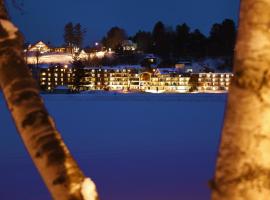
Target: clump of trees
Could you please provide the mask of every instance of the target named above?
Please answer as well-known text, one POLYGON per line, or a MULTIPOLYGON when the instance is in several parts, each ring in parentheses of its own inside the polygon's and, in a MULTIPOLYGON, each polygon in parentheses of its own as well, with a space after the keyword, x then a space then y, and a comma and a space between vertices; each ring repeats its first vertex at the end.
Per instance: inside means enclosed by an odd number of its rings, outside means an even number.
POLYGON ((163 58, 174 57, 190 57, 194 58, 209 57, 232 56, 233 55, 236 36, 236 27, 234 21, 230 19, 226 19, 221 23, 215 23, 211 28, 209 36, 204 35, 199 29, 191 30, 189 26, 185 23, 177 25, 175 28, 170 27, 166 27, 161 21, 157 22, 154 27, 152 32, 138 31, 131 39, 138 44, 138 49, 144 52, 149 53, 155 53, 163 58))
MULTIPOLYGON (((229 19, 226 19, 222 22, 213 24, 208 36, 204 34, 198 29, 191 30, 191 28, 185 23, 176 25, 175 27, 166 26, 163 22, 159 21, 155 24, 152 31, 144 31, 140 30, 132 36, 128 36, 124 29, 116 26, 109 29, 106 35, 101 41, 102 46, 117 52, 120 48, 124 40, 131 40, 137 44, 137 51, 145 53, 154 53, 166 61, 171 62, 180 58, 188 58, 220 57, 224 57, 232 59, 234 51, 234 47, 236 38, 236 26, 233 20, 229 19)), ((86 30, 82 27, 80 23, 74 24, 71 21, 64 26, 64 41, 66 47, 75 47, 82 48, 85 36, 86 30)))
POLYGON ((117 27, 112 27, 108 32, 106 36, 102 39, 102 43, 105 47, 110 48, 113 50, 117 50, 122 43, 123 41, 127 39, 127 35, 124 29, 117 27))
POLYGON ((73 47, 82 48, 84 40, 85 32, 86 34, 86 29, 82 27, 80 23, 75 24, 75 25, 71 22, 70 22, 66 24, 64 28, 64 36, 63 34, 65 45, 66 47, 75 48, 73 47))
POLYGON ((166 26, 165 24, 160 21, 155 24, 152 31, 150 32, 140 30, 133 36, 128 37, 124 29, 118 27, 114 27, 109 30, 105 38, 103 38, 102 43, 105 47, 116 50, 123 40, 129 39, 136 43, 139 51, 146 53, 154 53, 164 59, 184 57, 187 58, 192 58, 213 57, 228 56, 232 57, 234 50, 236 35, 236 27, 234 21, 230 19, 226 19, 221 23, 214 23, 208 36, 205 35, 198 29, 193 30, 185 23, 177 25, 175 28, 166 26))

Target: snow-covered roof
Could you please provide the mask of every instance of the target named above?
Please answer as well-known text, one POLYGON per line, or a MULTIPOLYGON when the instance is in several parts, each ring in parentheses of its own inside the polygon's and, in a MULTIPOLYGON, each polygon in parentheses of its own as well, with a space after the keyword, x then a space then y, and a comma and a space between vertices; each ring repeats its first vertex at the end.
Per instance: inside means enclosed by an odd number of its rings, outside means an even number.
POLYGON ((168 74, 177 73, 177 70, 174 68, 158 68, 157 71, 158 73, 163 74, 168 74))
POLYGON ((140 65, 118 65, 116 66, 109 66, 93 67, 85 67, 85 69, 104 69, 111 70, 115 70, 119 69, 117 70, 129 69, 133 69, 140 70, 144 68, 140 65))

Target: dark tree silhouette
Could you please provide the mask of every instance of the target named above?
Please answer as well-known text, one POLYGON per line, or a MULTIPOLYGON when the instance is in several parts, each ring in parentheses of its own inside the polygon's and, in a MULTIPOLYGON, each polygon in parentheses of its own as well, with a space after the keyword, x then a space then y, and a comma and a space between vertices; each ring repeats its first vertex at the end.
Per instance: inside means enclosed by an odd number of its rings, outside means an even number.
POLYGON ((106 37, 104 37, 102 42, 105 47, 110 48, 114 50, 118 50, 117 49, 122 42, 127 39, 127 35, 124 29, 117 27, 112 27, 108 32, 106 37))
POLYGON ((133 38, 133 41, 137 44, 138 48, 139 51, 143 51, 145 53, 149 53, 151 52, 152 42, 152 36, 150 32, 140 31, 138 32, 137 32, 133 38))
POLYGON ((160 56, 164 58, 164 57, 168 57, 168 56, 170 53, 170 46, 168 42, 167 33, 165 26, 161 21, 160 21, 156 23, 153 29, 152 35, 153 43, 153 47, 152 45, 153 51, 153 52, 160 56))

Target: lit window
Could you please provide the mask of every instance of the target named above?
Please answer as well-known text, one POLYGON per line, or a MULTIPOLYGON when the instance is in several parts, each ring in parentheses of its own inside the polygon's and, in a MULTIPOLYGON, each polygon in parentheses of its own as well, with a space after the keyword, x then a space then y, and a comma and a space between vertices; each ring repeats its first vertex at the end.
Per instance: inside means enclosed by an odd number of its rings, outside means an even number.
POLYGON ((56 73, 53 75, 56 77, 59 75, 56 73))
POLYGON ((45 73, 44 71, 42 74, 43 76, 47 74, 45 73))

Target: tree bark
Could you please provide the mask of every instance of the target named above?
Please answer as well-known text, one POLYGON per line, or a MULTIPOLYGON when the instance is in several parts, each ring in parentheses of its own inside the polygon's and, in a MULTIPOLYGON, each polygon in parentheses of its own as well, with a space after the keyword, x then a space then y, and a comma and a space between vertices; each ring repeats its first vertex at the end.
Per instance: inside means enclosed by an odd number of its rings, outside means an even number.
POLYGON ((230 88, 227 106, 219 153, 216 166, 216 170, 214 179, 211 184, 212 188, 212 200, 266 200, 270 199, 270 13, 270 0, 242 0, 240 10, 240 17, 237 44, 235 49, 234 74, 235 76, 230 88))
POLYGON ((95 185, 90 178, 86 178, 72 157, 55 126, 52 118, 47 111, 39 94, 39 90, 35 81, 32 77, 24 61, 22 46, 23 46, 23 39, 18 30, 9 19, 3 0, 0 0, 0 87, 2 90, 9 109, 11 113, 19 133, 32 159, 43 179, 53 198, 59 200, 97 200, 98 196, 96 190, 95 185))

